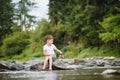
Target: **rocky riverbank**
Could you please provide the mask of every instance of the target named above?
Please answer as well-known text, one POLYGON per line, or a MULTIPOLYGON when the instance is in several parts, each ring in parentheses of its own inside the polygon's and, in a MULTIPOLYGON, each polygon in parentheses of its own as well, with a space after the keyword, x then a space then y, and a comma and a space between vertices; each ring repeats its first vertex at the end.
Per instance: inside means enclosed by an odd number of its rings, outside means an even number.
MULTIPOLYGON (((62 59, 56 60, 53 64, 53 70, 65 70, 74 69, 78 69, 82 68, 83 69, 98 68, 120 68, 120 58, 110 57, 94 57, 90 58, 86 58, 80 59, 82 58, 77 59, 79 58, 75 59, 62 59)), ((21 62, 16 60, 12 61, 0 61, 0 72, 5 71, 18 71, 22 70, 29 71, 41 71, 42 69, 44 59, 35 59, 33 60, 28 61, 24 62, 21 62)))

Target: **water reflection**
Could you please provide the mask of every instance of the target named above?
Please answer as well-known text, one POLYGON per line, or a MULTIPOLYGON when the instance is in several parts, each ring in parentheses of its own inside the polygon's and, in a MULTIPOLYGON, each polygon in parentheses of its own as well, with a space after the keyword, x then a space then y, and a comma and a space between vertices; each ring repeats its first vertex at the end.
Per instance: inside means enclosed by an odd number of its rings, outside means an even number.
POLYGON ((65 70, 59 71, 61 70, 57 71, 21 71, 5 72, 0 72, 0 80, 120 80, 120 76, 119 75, 117 76, 112 76, 114 75, 110 76, 111 75, 104 76, 99 74, 104 70, 102 69, 88 69, 84 70, 80 69, 81 70, 65 70))
POLYGON ((48 71, 46 77, 43 77, 43 80, 57 80, 57 73, 53 71, 48 71))
POLYGON ((12 80, 57 80, 57 73, 54 71, 42 71, 38 72, 26 71, 19 71, 15 72, 8 72, 0 73, 0 79, 3 80, 9 80, 7 79, 12 80))

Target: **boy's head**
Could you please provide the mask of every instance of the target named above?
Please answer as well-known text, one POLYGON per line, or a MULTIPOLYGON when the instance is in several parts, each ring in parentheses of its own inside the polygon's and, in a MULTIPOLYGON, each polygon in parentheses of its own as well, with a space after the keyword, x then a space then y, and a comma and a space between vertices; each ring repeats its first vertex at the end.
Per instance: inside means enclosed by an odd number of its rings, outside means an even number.
POLYGON ((48 44, 52 44, 54 39, 55 38, 51 35, 47 35, 45 36, 45 40, 48 44))

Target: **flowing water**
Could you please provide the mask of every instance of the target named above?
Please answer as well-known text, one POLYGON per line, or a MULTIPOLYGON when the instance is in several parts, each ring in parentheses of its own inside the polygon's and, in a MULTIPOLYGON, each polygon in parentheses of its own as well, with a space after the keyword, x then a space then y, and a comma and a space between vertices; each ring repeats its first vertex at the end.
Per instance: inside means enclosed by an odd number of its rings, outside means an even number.
POLYGON ((105 69, 80 69, 78 70, 64 70, 48 71, 18 71, 4 72, 0 72, 0 80, 120 80, 120 75, 113 75, 115 76, 111 75, 100 75, 100 73, 105 69))

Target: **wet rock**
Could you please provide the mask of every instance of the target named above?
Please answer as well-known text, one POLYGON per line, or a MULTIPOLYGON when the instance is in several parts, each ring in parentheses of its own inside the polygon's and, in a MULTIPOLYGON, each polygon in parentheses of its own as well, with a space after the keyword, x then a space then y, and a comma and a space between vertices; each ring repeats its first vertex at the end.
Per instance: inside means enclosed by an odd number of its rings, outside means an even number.
POLYGON ((10 71, 11 70, 23 70, 24 68, 23 63, 19 61, 11 61, 7 63, 7 65, 10 71))
POLYGON ((59 68, 61 70, 67 70, 72 69, 76 69, 81 67, 82 66, 73 64, 74 62, 74 60, 72 59, 67 60, 69 59, 64 60, 66 59, 62 60, 59 60, 53 63, 54 67, 59 68), (69 63, 69 61, 70 61, 70 62, 69 63))
POLYGON ((104 57, 103 59, 105 63, 105 66, 112 66, 114 62, 115 58, 116 57, 104 57))
POLYGON ((39 70, 37 71, 41 70, 43 65, 44 59, 33 59, 35 60, 31 60, 24 63, 24 67, 25 69, 23 70, 29 71, 30 70, 35 71, 39 70))
POLYGON ((85 67, 91 67, 96 66, 96 61, 95 60, 87 59, 86 58, 86 62, 85 67))
POLYGON ((116 58, 114 57, 105 57, 102 59, 107 60, 114 60, 116 58))
POLYGON ((21 64, 11 64, 9 67, 10 70, 23 70, 24 68, 25 67, 21 64))
POLYGON ((1 71, 6 70, 23 70, 24 68, 23 64, 19 61, 9 61, 11 62, 4 61, 0 61, 0 67, 1 71))
POLYGON ((84 65, 85 65, 86 61, 83 59, 74 59, 74 64, 79 65, 79 64, 84 65))
POLYGON ((0 69, 0 72, 7 72, 11 70, 5 69, 0 69))
POLYGON ((42 66, 41 63, 40 63, 30 66, 30 70, 33 71, 38 71, 42 70, 42 66))
POLYGON ((105 64, 104 60, 96 60, 96 65, 99 66, 104 66, 105 64))
POLYGON ((94 67, 96 65, 93 63, 86 63, 85 67, 94 67))
POLYGON ((5 61, 0 61, 0 69, 9 69, 7 65, 7 62, 5 61))
POLYGON ((113 63, 113 66, 120 66, 120 59, 116 59, 113 63))
POLYGON ((61 62, 65 64, 72 64, 70 65, 74 64, 74 59, 60 59, 55 62, 61 62))
MULTIPOLYGON (((111 68, 115 67, 113 68, 118 67, 116 68, 120 67, 120 60, 119 58, 117 59, 113 57, 92 57, 94 58, 90 58, 78 59, 80 58, 76 59, 61 59, 57 60, 54 62, 53 63, 53 70, 66 70, 73 69, 84 68, 88 69, 86 68, 111 68)), ((28 71, 32 70, 33 71, 37 71, 42 70, 43 62, 44 62, 44 58, 40 58, 42 59, 34 59, 29 61, 23 62, 25 63, 16 60, 12 61, 0 61, 0 71, 11 70, 23 70, 28 71)))
POLYGON ((105 75, 120 75, 120 70, 119 70, 108 69, 104 71, 100 74, 105 75))

